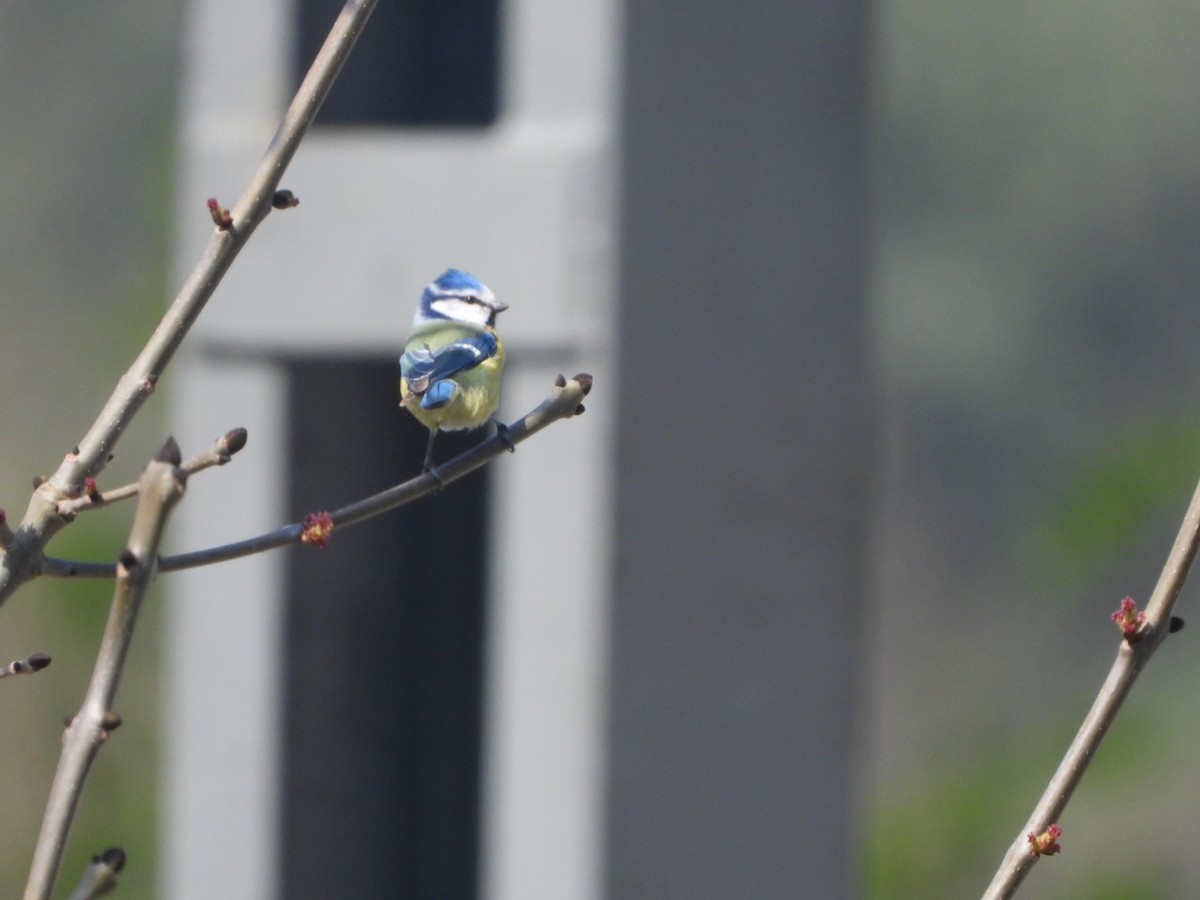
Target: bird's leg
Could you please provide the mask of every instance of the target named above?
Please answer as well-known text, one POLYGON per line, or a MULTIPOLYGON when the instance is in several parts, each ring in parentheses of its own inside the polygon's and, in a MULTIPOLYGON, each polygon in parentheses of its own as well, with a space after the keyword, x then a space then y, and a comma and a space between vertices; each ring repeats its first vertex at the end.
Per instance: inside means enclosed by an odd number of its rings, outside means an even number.
POLYGON ((433 452, 435 439, 438 432, 437 428, 431 429, 424 460, 422 472, 430 472, 433 468, 433 452))
POLYGON ((496 434, 499 439, 505 443, 510 453, 515 452, 515 445, 508 433, 508 426, 497 418, 493 416, 491 420, 496 428, 496 434))
POLYGON ((440 475, 437 471, 433 464, 433 452, 434 442, 438 431, 436 428, 431 430, 422 470, 422 474, 428 474, 432 476, 437 483, 434 493, 438 493, 444 488, 444 483, 440 475))

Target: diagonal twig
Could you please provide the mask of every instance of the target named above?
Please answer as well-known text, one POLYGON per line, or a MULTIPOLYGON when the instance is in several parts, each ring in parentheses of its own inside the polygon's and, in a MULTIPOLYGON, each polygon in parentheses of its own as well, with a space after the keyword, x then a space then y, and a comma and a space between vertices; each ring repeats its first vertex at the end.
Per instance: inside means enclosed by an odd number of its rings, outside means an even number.
POLYGON ((34 652, 28 656, 11 662, 7 665, 0 669, 0 678, 16 675, 33 674, 46 668, 51 662, 51 658, 48 654, 41 652, 34 652))
MULTIPOLYGON (((135 482, 102 492, 86 479, 84 495, 61 502, 58 508, 59 516, 69 520, 81 512, 100 509, 117 502, 137 496, 140 482, 135 482)), ((209 449, 181 463, 180 468, 190 475, 212 467, 225 465, 246 445, 247 431, 243 428, 235 428, 218 438, 209 449)))
POLYGON ((91 679, 81 707, 66 728, 61 754, 49 795, 25 893, 25 900, 48 900, 58 872, 69 828, 90 767, 100 747, 121 721, 111 709, 141 604, 157 570, 158 551, 169 513, 184 494, 187 474, 178 468, 179 452, 174 440, 169 440, 145 469, 139 483, 139 499, 128 542, 116 565, 116 581, 110 611, 91 679))
POLYGON ((1091 708, 1026 824, 1013 843, 983 896, 985 900, 998 900, 1011 897, 1038 858, 1030 849, 1029 835, 1040 835, 1057 822, 1103 738, 1140 673, 1171 631, 1171 613, 1200 546, 1200 488, 1199 484, 1185 514, 1175 541, 1147 606, 1144 624, 1133 637, 1122 642, 1116 658, 1091 708))
POLYGON ((118 847, 112 847, 92 857, 84 872, 80 882, 71 896, 70 900, 94 900, 111 892, 117 885, 116 877, 125 865, 126 857, 124 851, 118 847))
POLYGON ((35 490, 21 522, 0 558, 0 604, 37 573, 46 544, 67 522, 58 512, 59 504, 81 494, 85 478, 96 476, 107 462, 118 441, 149 396, 214 291, 252 233, 272 209, 272 199, 282 177, 378 0, 348 0, 292 101, 261 162, 231 212, 228 226, 217 226, 204 253, 141 352, 120 380, 105 406, 77 447, 66 455, 56 472, 35 490))

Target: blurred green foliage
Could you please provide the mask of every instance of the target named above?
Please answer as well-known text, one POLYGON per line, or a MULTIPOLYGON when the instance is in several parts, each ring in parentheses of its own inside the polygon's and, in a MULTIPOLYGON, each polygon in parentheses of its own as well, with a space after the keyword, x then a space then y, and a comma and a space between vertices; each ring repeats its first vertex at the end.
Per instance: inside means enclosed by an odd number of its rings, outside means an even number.
MULTIPOLYGON (((1069 579, 1072 574, 1107 569, 1112 561, 1156 531, 1158 522, 1181 516, 1200 473, 1200 418, 1189 420, 1172 416, 1134 423, 1123 433, 1115 434, 1062 469, 1060 485, 1047 497, 1043 508, 1036 510, 1024 533, 1032 560, 1045 579, 1069 579)), ((1166 547, 1160 542, 1152 548, 1165 554, 1166 547)))

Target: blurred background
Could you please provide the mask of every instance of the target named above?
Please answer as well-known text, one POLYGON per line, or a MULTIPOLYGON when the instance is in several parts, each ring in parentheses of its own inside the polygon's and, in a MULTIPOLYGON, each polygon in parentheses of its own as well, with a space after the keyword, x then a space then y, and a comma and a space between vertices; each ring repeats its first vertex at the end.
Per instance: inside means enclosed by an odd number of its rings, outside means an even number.
MULTIPOLYGON (((12 438, 0 456, 0 508, 19 521, 35 475, 50 475, 82 435, 140 346, 175 287, 169 284, 171 189, 177 122, 180 4, 137 2, 72 9, 21 2, 0 3, 0 70, 10 90, 0 90, 0 206, 7 211, 0 238, 0 357, 5 361, 0 413, 12 438)), ((21 681, 25 690, 0 692, 0 717, 11 740, 0 776, 5 807, 15 814, 0 827, 0 894, 17 897, 23 886, 59 750, 63 716, 73 715, 80 705, 107 615, 112 585, 39 581, 22 590, 3 610, 0 651, 6 662, 40 648, 53 656, 50 679, 21 681)), ((158 683, 161 606, 151 601, 145 605, 121 690, 123 752, 98 756, 74 826, 58 893, 70 892, 89 857, 114 844, 126 847, 130 862, 122 888, 134 896, 154 896, 157 829, 155 778, 159 751, 158 683)), ((132 510, 121 508, 105 519, 84 517, 55 544, 55 552, 82 558, 112 559, 125 540, 132 510)), ((112 461, 112 484, 133 480, 163 434, 164 408, 152 401, 112 461)))
MULTIPOLYGON (((1197 9, 1181 2, 1137 10, 1119 3, 959 5, 895 2, 876 6, 874 292, 884 443, 875 589, 873 768, 866 860, 868 894, 883 896, 971 896, 1028 810, 1080 722, 1115 653, 1108 614, 1125 594, 1146 602, 1196 481, 1200 442, 1194 402, 1197 374, 1189 344, 1197 318, 1197 101, 1188 87, 1196 73, 1197 9)), ((1196 894, 1198 874, 1187 848, 1197 836, 1197 784, 1189 764, 1199 732, 1191 691, 1197 664, 1183 640, 1156 657, 1097 757, 1062 821, 1072 849, 1034 872, 1021 896, 1184 897, 1196 894)), ((1186 620, 1196 591, 1188 587, 1177 610, 1186 620)))
MULTIPOLYGON (((852 879, 857 896, 885 898, 978 896, 1047 780, 1113 660, 1118 638, 1108 617, 1126 594, 1145 603, 1200 471, 1200 424, 1196 418, 1200 213, 1200 7, 1182 0, 1138 6, 1109 0, 1007 4, 889 0, 869 8, 867 297, 874 462, 869 497, 868 567, 853 758, 852 879)), ((86 428, 174 290, 173 229, 181 202, 202 210, 203 198, 175 196, 184 6, 140 1, 72 8, 5 0, 0 5, 0 337, 1 507, 18 517, 35 474, 49 474, 86 428)), ((1062 821, 1066 852, 1037 866, 1022 897, 1191 897, 1200 893, 1200 789, 1192 764, 1200 739, 1191 628, 1168 641, 1137 687, 1062 821)), ((3 608, 0 647, 3 662, 40 649, 55 657, 46 673, 2 684, 0 710, 6 736, 0 788, 8 813, 0 824, 0 893, 22 885, 58 749, 61 720, 79 704, 107 609, 107 585, 39 582, 27 587, 3 608)), ((122 895, 154 896, 162 797, 157 794, 161 608, 148 604, 117 703, 125 724, 97 759, 68 850, 61 886, 74 881, 89 855, 117 843, 129 854, 122 895)), ((110 560, 123 542, 129 509, 82 517, 52 545, 58 556, 110 560)), ((129 481, 163 437, 166 409, 152 402, 122 443, 104 483, 129 481)), ((778 105, 788 103, 792 59, 774 58, 778 105)), ((1196 592, 1187 588, 1177 610, 1187 620, 1196 592)))

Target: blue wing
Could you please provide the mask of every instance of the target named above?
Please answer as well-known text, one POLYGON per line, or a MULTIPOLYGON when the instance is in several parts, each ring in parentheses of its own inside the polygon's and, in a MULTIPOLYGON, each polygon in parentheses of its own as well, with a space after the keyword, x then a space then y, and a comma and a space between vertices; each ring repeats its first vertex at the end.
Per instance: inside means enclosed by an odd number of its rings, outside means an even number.
MULTIPOLYGON (((413 394, 423 395, 439 382, 451 378, 458 373, 476 366, 495 355, 497 351, 497 339, 491 332, 482 331, 476 334, 460 338, 432 351, 428 345, 406 351, 400 358, 401 373, 413 394)), ((422 406, 429 408, 448 401, 450 397, 439 400, 435 397, 423 398, 422 406)))

